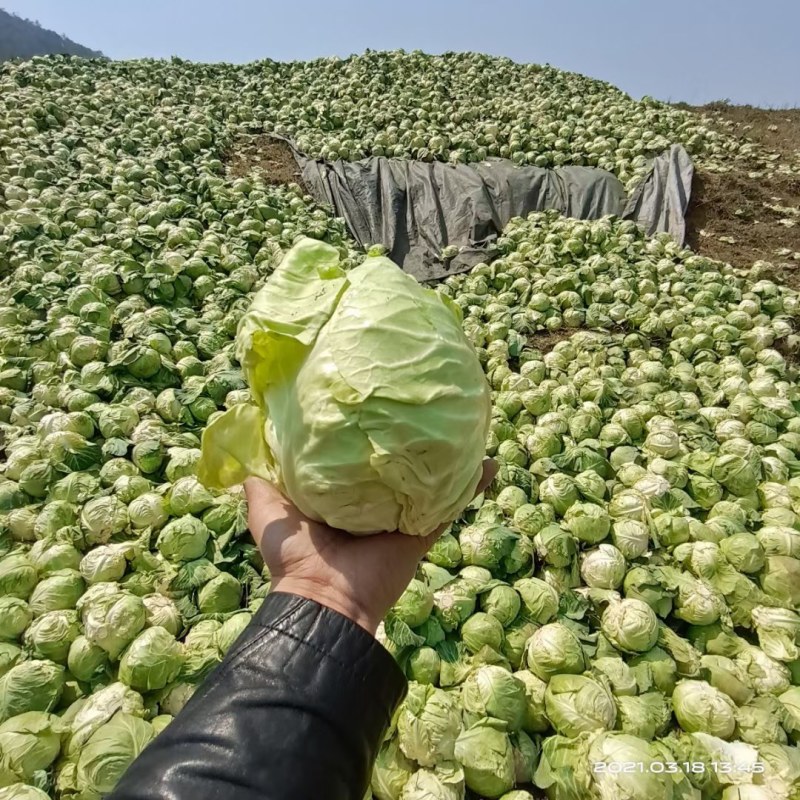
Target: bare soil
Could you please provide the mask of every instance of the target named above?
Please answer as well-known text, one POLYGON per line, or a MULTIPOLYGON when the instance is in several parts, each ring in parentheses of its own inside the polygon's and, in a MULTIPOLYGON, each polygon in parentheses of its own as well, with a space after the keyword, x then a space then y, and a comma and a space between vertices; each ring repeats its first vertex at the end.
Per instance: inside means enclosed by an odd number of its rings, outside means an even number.
POLYGON ((684 109, 705 115, 719 130, 739 138, 752 140, 758 148, 752 159, 728 172, 710 172, 697 165, 687 217, 687 244, 699 253, 729 263, 738 268, 747 268, 759 259, 774 264, 773 277, 795 288, 800 288, 800 128, 800 109, 774 110, 718 103, 700 107, 680 106, 684 109))
POLYGON ((529 345, 545 354, 553 350, 559 342, 570 339, 579 330, 574 328, 566 328, 564 329, 536 331, 528 337, 528 341, 529 345))
POLYGON ((274 138, 268 134, 259 133, 240 137, 223 157, 229 176, 242 177, 255 173, 266 183, 272 185, 283 185, 294 183, 302 185, 302 177, 291 149, 285 141, 274 138))

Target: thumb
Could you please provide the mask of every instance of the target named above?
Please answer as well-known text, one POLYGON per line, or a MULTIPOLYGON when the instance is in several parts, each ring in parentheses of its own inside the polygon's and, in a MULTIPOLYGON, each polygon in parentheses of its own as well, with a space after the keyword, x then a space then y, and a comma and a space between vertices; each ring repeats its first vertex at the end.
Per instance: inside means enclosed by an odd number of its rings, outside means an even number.
POLYGON ((243 482, 245 494, 249 507, 257 507, 284 499, 273 485, 262 479, 257 477, 249 477, 243 482))

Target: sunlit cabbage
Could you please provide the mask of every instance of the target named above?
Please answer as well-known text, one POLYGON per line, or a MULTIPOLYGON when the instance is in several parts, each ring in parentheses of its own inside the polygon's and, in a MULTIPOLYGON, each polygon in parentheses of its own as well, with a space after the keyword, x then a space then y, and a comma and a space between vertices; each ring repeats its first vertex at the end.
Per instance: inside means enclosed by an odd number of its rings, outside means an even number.
POLYGON ((391 740, 383 745, 378 754, 372 769, 371 786, 372 793, 377 800, 399 800, 404 787, 415 772, 416 769, 412 762, 403 755, 396 740, 391 740))
POLYGON ((198 515, 214 503, 214 496, 193 476, 181 477, 173 484, 169 494, 168 502, 170 514, 177 517, 187 514, 198 515))
POLYGON ((89 641, 102 647, 112 659, 117 659, 146 623, 146 612, 141 598, 120 590, 115 583, 98 583, 89 589, 81 598, 78 604, 78 610, 81 615, 85 635, 89 641))
POLYGON ((537 630, 529 639, 526 649, 526 662, 529 669, 542 680, 549 681, 552 676, 561 673, 581 673, 586 667, 586 657, 578 637, 566 626, 558 622, 545 625, 537 630))
POLYGON ((179 674, 182 664, 182 651, 181 646, 169 631, 159 626, 147 628, 134 639, 122 655, 119 665, 119 677, 122 682, 134 689, 145 692, 161 689, 171 683, 179 674))
POLYGON ((520 596, 526 614, 534 621, 543 624, 553 620, 558 610, 558 594, 555 589, 544 581, 537 578, 522 578, 514 583, 514 588, 520 596))
POLYGON ((504 636, 503 626, 494 616, 481 612, 477 612, 464 622, 459 633, 466 648, 473 653, 477 653, 486 646, 498 652, 501 648, 504 636))
POLYGON ((125 573, 128 565, 128 557, 131 553, 131 547, 122 544, 120 545, 101 545, 88 552, 81 560, 79 567, 82 576, 88 584, 117 581, 121 579, 125 573))
POLYGON ((170 598, 160 594, 153 594, 142 597, 146 618, 146 624, 151 627, 156 626, 164 628, 174 636, 178 635, 183 627, 183 622, 181 614, 175 602, 170 598))
POLYGON ((52 573, 37 584, 29 598, 29 608, 35 618, 50 611, 66 609, 73 609, 84 591, 85 583, 81 575, 77 570, 69 569, 64 569, 52 573))
POLYGON ((70 644, 67 660, 67 664, 71 674, 81 681, 90 682, 103 675, 109 663, 107 652, 97 644, 93 643, 83 635, 78 635, 70 644))
POLYGON ((81 515, 81 526, 90 542, 96 544, 106 543, 113 535, 121 533, 129 523, 128 509, 119 499, 112 495, 91 500, 84 505, 81 515))
POLYGON ((150 724, 141 718, 119 711, 110 720, 96 730, 83 746, 77 759, 77 777, 79 786, 85 791, 101 794, 110 792, 129 765, 147 745, 153 737, 154 733, 150 724))
POLYGON ((626 562, 622 553, 615 546, 608 544, 600 544, 596 548, 585 551, 581 563, 581 575, 586 585, 593 588, 612 589, 618 588, 624 579, 626 568, 626 562))
POLYGON ((505 721, 509 733, 518 730, 523 724, 526 708, 525 686, 513 675, 500 666, 486 665, 479 668, 469 676, 462 686, 462 703, 467 711, 505 721))
POLYGON ((504 723, 487 718, 476 723, 461 733, 455 744, 455 757, 463 768, 467 787, 487 798, 497 798, 513 788, 515 780, 515 769, 513 749, 504 723))
POLYGON ((411 627, 416 627, 422 624, 431 613, 434 603, 433 594, 424 582, 414 579, 408 586, 393 607, 392 612, 402 621, 411 627))
POLYGON ((441 657, 433 647, 425 646, 416 650, 409 655, 406 673, 409 679, 421 684, 438 685, 440 681, 441 667, 441 657))
POLYGON ((71 643, 79 635, 80 629, 77 612, 73 610, 53 610, 45 613, 35 619, 25 631, 24 640, 34 657, 46 659, 62 664, 66 662, 71 643))
POLYGON ((648 740, 661 735, 666 731, 671 718, 671 707, 663 694, 658 691, 650 691, 637 696, 618 696, 616 700, 619 728, 624 732, 648 740))
POLYGON ((501 525, 477 524, 463 529, 459 533, 459 543, 462 553, 463 564, 483 567, 493 570, 499 569, 502 560, 512 552, 517 536, 509 529, 501 525))
POLYGON ((168 559, 178 561, 189 561, 201 557, 205 552, 210 532, 201 521, 190 515, 186 515, 168 522, 161 531, 156 542, 156 546, 161 554, 168 559))
POLYGON ((404 785, 399 796, 400 800, 425 800, 432 797, 441 798, 441 800, 461 800, 464 796, 464 772, 455 761, 451 763, 438 765, 434 770, 422 769, 417 770, 404 785))
POLYGON ((658 622, 655 614, 647 604, 637 599, 626 598, 618 602, 611 602, 603 614, 601 622, 601 629, 610 642, 624 652, 642 653, 647 651, 655 645, 658 637, 658 622))
POLYGON ((197 595, 197 606, 200 611, 207 614, 232 612, 239 608, 242 592, 242 587, 239 581, 229 573, 221 572, 202 586, 197 595))
POLYGON ((0 724, 0 750, 3 768, 11 771, 20 781, 26 781, 34 777, 37 771, 47 769, 57 757, 61 748, 61 734, 63 727, 55 715, 36 711, 32 711, 15 716, 0 724))
POLYGON ((500 585, 495 587, 481 597, 480 604, 481 609, 495 618, 505 627, 512 623, 519 613, 521 606, 521 601, 519 592, 511 586, 500 585))
POLYGON ((544 698, 546 715, 551 724, 559 734, 575 737, 581 733, 604 729, 608 730, 613 729, 617 714, 616 704, 610 691, 602 682, 580 675, 557 674, 552 676, 547 685, 544 698))
POLYGON ((135 529, 148 528, 159 529, 166 523, 169 518, 163 497, 153 492, 145 492, 132 499, 128 507, 128 512, 131 524, 135 529))
POLYGON ((696 680, 684 680, 678 682, 672 695, 673 708, 676 718, 683 729, 688 732, 706 732, 724 739, 730 738, 735 728, 735 705, 728 696, 704 681, 696 680))
POLYGON ((453 760, 456 740, 461 730, 461 718, 459 705, 456 696, 431 686, 419 684, 411 684, 397 719, 397 727, 400 747, 404 755, 423 766, 432 766, 437 763, 453 760))
POLYGON ((56 706, 64 687, 64 668, 48 660, 37 659, 24 661, 14 666, 0 677, 0 723, 12 717, 30 711, 50 711, 56 706))
POLYGON ((27 602, 19 598, 10 596, 0 598, 0 640, 15 640, 20 636, 30 623, 33 615, 27 602))
POLYGON ((373 259, 345 275, 334 247, 306 240, 293 249, 255 301, 239 332, 239 356, 260 406, 236 405, 213 423, 204 434, 205 455, 198 474, 206 484, 232 485, 249 473, 277 481, 305 514, 354 533, 400 529, 411 534, 425 534, 456 516, 470 500, 479 479, 489 416, 488 392, 476 357, 460 330, 460 315, 437 294, 427 293, 386 259, 373 259), (314 398, 328 408, 329 421, 323 429, 317 413, 313 439, 303 427, 295 410, 314 398), (368 372, 353 357, 351 337, 355 336, 372 364, 368 372), (380 421, 389 414, 393 419, 392 431, 403 431, 401 452, 380 421), (369 328, 353 328, 348 321, 358 314, 371 319, 369 328), (431 335, 418 341, 419 319, 427 319, 431 335), (436 475, 435 487, 418 481, 422 469, 436 475), (335 364, 343 380, 330 382, 328 364, 335 364), (234 442, 247 443, 247 450, 232 452, 234 442), (405 340, 402 333, 413 329, 416 335, 405 340), (273 364, 283 364, 283 373, 274 371, 273 364), (404 362, 395 360, 402 351, 404 362))
POLYGON ((452 581, 434 593, 434 614, 446 632, 456 629, 474 612, 477 600, 475 591, 464 579, 452 581))

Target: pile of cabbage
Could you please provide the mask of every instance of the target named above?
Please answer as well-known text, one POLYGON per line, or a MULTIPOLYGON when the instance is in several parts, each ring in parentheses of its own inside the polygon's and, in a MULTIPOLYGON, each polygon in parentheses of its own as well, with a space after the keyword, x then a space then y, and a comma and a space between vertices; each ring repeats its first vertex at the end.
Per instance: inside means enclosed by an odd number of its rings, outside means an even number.
MULTIPOLYGON (((281 63, 268 60, 243 65, 190 63, 182 61, 85 62, 74 59, 36 59, 3 69, 1 106, 7 123, 3 145, 24 156, 32 155, 22 143, 84 134, 103 129, 106 138, 97 146, 118 160, 156 153, 169 163, 194 158, 217 136, 266 131, 289 137, 311 157, 354 159, 375 155, 464 163, 497 156, 536 166, 583 165, 607 168, 630 187, 646 172, 648 159, 673 143, 682 143, 696 161, 711 169, 728 170, 744 159, 766 163, 770 160, 754 144, 717 130, 713 122, 648 97, 637 102, 610 84, 544 65, 515 63, 509 59, 473 53, 451 53, 433 57, 418 51, 367 52, 363 55, 281 63)), ((48 170, 60 171, 57 164, 49 163, 48 170)))
POLYGON ((380 800, 432 797, 458 800, 466 789, 478 797, 520 800, 544 793, 554 800, 593 798, 798 798, 800 777, 800 396, 791 355, 799 344, 793 329, 799 297, 758 276, 759 265, 748 276, 679 248, 666 235, 647 240, 632 223, 606 219, 585 223, 546 212, 511 222, 500 243, 501 257, 464 275, 448 278, 437 288, 457 302, 492 387, 494 412, 488 451, 501 465, 496 482, 437 543, 383 626, 382 638, 413 682, 373 773, 372 792, 380 800))
MULTIPOLYGON (((111 789, 132 759, 164 728, 226 652, 269 590, 269 576, 246 531, 246 508, 240 491, 210 492, 195 477, 201 433, 216 414, 251 399, 234 352, 237 324, 273 268, 301 235, 336 246, 344 270, 364 260, 338 221, 295 187, 227 176, 223 157, 238 135, 260 128, 291 134, 311 154, 352 157, 372 153, 456 161, 507 154, 521 163, 597 163, 632 181, 650 152, 680 140, 702 159, 736 161, 739 146, 679 111, 650 101, 635 103, 612 87, 574 75, 481 55, 369 54, 306 64, 190 65, 179 61, 100 63, 58 58, 0 66, 0 800, 97 800, 111 789)), ((765 279, 761 264, 744 275, 613 219, 583 222, 540 213, 507 226, 495 261, 436 286, 462 308, 464 330, 475 346, 494 395, 488 451, 501 465, 496 482, 437 543, 382 628, 381 638, 412 682, 379 755, 370 793, 377 800, 649 797, 798 800, 800 721, 800 427, 794 329, 799 297, 765 279), (609 765, 639 764, 631 774, 609 765)))
MULTIPOLYGON (((208 207, 234 205, 245 221, 204 226, 181 214, 181 183, 208 179, 176 174, 163 188, 165 198, 147 211, 165 221, 134 226, 127 241, 109 245, 110 234, 95 230, 68 236, 59 247, 39 228, 29 231, 4 228, 13 238, 12 273, 3 283, 0 413, 3 454, 0 509, 0 798, 40 798, 33 789, 23 795, 20 783, 29 783, 54 797, 96 798, 110 790, 131 760, 179 709, 235 640, 269 589, 268 575, 246 531, 246 507, 240 492, 210 493, 195 477, 202 428, 211 415, 250 398, 233 352, 233 334, 253 288, 269 268, 271 252, 291 243, 296 228, 340 241, 341 224, 327 217, 321 222, 295 191, 280 189, 242 191, 241 186, 198 190, 208 207)), ((130 182, 127 209, 143 209, 142 183, 130 182)), ((67 213, 61 207, 51 210, 68 229, 67 213)))

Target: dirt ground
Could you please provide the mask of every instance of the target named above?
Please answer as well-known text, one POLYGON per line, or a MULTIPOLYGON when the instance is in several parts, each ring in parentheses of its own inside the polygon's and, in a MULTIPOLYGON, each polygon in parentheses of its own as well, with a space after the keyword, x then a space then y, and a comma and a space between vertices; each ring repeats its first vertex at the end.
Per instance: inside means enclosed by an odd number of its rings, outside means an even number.
POLYGON ((749 162, 730 172, 717 173, 704 170, 701 163, 696 169, 687 221, 687 244, 700 253, 745 269, 760 259, 775 265, 774 276, 795 288, 800 288, 800 171, 800 109, 774 110, 714 103, 703 107, 680 106, 687 110, 702 114, 711 120, 718 129, 738 137, 745 137, 755 142, 760 150, 749 162))
POLYGON ((224 159, 229 174, 235 177, 244 177, 255 171, 267 184, 276 185, 292 183, 302 184, 301 174, 290 147, 284 141, 275 139, 267 134, 252 134, 238 139, 234 147, 226 154, 224 159))
POLYGON ((553 350, 559 342, 570 339, 578 330, 574 328, 570 329, 566 329, 551 330, 545 330, 537 331, 528 337, 528 341, 529 345, 545 354, 553 350))

